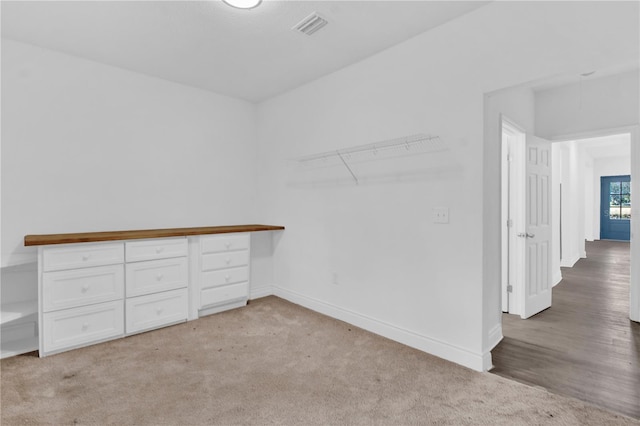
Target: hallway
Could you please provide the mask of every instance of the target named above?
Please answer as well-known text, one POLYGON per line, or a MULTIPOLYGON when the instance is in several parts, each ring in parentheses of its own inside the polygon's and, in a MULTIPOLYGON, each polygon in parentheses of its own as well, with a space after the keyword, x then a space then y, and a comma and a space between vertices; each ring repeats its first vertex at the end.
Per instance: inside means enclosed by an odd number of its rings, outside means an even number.
POLYGON ((602 407, 636 418, 640 418, 640 324, 628 320, 629 311, 630 243, 609 241, 586 242, 587 258, 579 260, 573 268, 562 268, 563 279, 553 290, 553 302, 550 308, 524 321, 515 315, 503 314, 503 340, 492 352, 494 366, 493 373, 535 386, 541 386, 552 392, 577 398, 602 407))

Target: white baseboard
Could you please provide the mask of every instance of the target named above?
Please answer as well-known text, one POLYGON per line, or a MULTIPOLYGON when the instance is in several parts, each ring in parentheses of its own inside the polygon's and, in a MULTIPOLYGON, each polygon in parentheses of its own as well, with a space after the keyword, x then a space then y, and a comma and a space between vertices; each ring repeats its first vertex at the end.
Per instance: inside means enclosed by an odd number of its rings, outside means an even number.
POLYGON ((562 279, 562 273, 560 269, 558 269, 554 274, 552 280, 553 282, 552 287, 554 287, 558 284, 559 284, 562 279))
POLYGON ((241 300, 212 307, 202 309, 198 310, 198 318, 222 312, 229 310, 243 307, 247 305, 247 300, 241 300))
POLYGON ((430 338, 376 319, 306 296, 290 290, 275 286, 274 294, 279 297, 312 310, 329 316, 406 345, 472 369, 478 371, 487 371, 491 366, 491 354, 476 353, 471 351, 436 339, 430 338))
POLYGON ((488 351, 483 354, 482 360, 483 364, 483 369, 478 371, 487 372, 494 368, 494 366, 492 362, 492 358, 491 351, 488 351))
POLYGON ((561 259, 560 266, 563 267, 573 267, 575 264, 580 258, 580 254, 576 253, 576 254, 569 258, 564 259, 561 259))
POLYGON ((634 309, 630 309, 630 320, 640 323, 640 305, 638 308, 634 309))
POLYGON ((490 331, 488 336, 488 340, 487 351, 491 351, 503 338, 502 330, 502 326, 501 322, 493 327, 490 331))
POLYGON ((252 300, 274 295, 274 287, 275 286, 272 285, 268 286, 262 286, 258 288, 252 289, 250 291, 249 299, 252 300))
POLYGON ((497 346, 503 338, 502 330, 502 326, 501 322, 493 327, 490 331, 488 337, 488 343, 485 351, 483 355, 483 371, 490 371, 493 367, 491 354, 491 350, 497 346))

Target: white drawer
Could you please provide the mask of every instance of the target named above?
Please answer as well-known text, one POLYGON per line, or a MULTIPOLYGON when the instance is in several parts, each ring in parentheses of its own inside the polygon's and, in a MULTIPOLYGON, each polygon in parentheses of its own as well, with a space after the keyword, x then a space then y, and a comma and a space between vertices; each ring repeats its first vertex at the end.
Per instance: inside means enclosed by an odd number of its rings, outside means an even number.
POLYGON ((44 353, 75 347, 113 338, 124 336, 124 311, 123 300, 70 309, 44 314, 44 353))
POLYGON ((244 300, 248 299, 248 282, 235 284, 226 286, 209 288, 201 290, 201 307, 205 307, 224 303, 237 300, 244 300))
POLYGON ((206 271, 227 268, 233 268, 250 264, 249 263, 249 252, 246 250, 242 251, 210 254, 202 254, 202 271, 206 271))
POLYGON ((186 320, 188 312, 188 297, 187 288, 176 290, 132 298, 126 300, 126 330, 127 334, 143 331, 186 320))
POLYGON ((250 240, 250 236, 247 232, 243 234, 230 234, 222 236, 218 235, 201 237, 201 253, 212 253, 229 251, 240 250, 246 250, 249 248, 250 240))
POLYGON ((123 298, 124 292, 124 265, 114 265, 43 273, 43 311, 46 312, 68 308, 104 302, 123 298))
POLYGON ((201 274, 202 279, 201 286, 203 288, 215 287, 249 281, 249 269, 246 265, 245 267, 236 268, 219 270, 207 271, 201 274))
POLYGON ((180 288, 187 287, 188 281, 188 269, 186 256, 177 258, 132 263, 126 264, 126 296, 130 297, 180 288))
POLYGON ((43 250, 43 271, 49 271, 71 269, 122 263, 124 262, 124 244, 120 242, 118 243, 94 244, 75 244, 67 246, 53 247, 45 247, 43 250))
POLYGON ((160 239, 155 239, 140 241, 126 241, 126 261, 130 262, 160 259, 176 257, 187 256, 188 251, 187 238, 178 237, 180 238, 160 239))

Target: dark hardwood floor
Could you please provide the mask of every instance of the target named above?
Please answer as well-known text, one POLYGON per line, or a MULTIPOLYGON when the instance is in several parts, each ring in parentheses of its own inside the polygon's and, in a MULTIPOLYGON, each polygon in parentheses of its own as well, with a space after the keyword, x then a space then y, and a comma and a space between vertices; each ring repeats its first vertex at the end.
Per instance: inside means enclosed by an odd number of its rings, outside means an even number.
POLYGON ((543 387, 555 393, 571 396, 602 407, 636 418, 640 418, 640 324, 629 321, 630 243, 607 241, 587 242, 587 258, 579 260, 573 268, 562 268, 563 279, 553 290, 552 307, 526 320, 514 315, 503 314, 503 340, 492 352, 494 366, 493 373, 522 382, 543 387))

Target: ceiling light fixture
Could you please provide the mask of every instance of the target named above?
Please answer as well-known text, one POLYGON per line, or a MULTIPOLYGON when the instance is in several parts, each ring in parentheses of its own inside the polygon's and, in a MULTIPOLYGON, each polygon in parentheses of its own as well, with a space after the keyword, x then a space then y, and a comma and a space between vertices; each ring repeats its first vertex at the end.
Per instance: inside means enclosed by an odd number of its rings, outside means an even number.
POLYGON ((263 0, 223 0, 223 2, 235 8, 244 9, 251 9, 256 7, 260 5, 262 1, 263 0))
POLYGON ((313 34, 322 28, 327 25, 328 21, 317 13, 318 12, 314 12, 306 17, 292 28, 292 30, 298 31, 309 36, 313 34))

